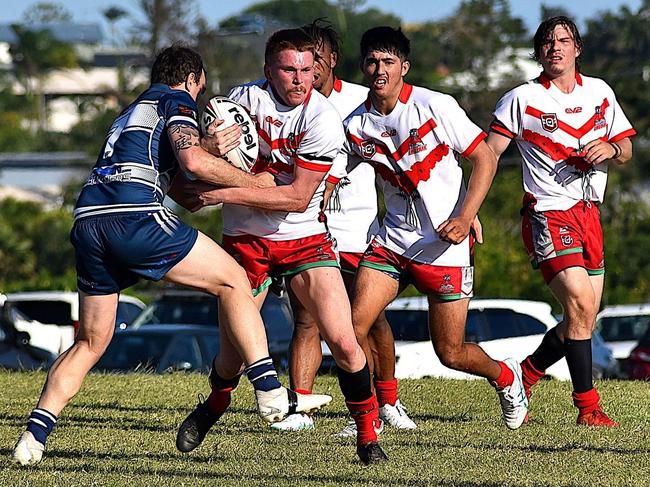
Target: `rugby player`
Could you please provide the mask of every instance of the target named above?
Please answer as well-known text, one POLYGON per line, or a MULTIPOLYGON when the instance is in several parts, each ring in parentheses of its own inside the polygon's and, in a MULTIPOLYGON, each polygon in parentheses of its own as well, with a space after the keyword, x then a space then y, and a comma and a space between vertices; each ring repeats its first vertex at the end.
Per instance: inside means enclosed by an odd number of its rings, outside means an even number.
MULTIPOLYGON (((376 415, 376 400, 371 390, 370 375, 365 355, 357 342, 351 321, 350 305, 339 268, 333 242, 323 221, 319 218, 325 185, 325 178, 344 143, 343 129, 339 115, 326 98, 313 88, 315 47, 312 39, 302 29, 286 29, 275 32, 267 41, 264 67, 265 79, 236 87, 229 93, 229 97, 244 106, 257 121, 260 144, 260 169, 274 173, 277 188, 231 188, 207 190, 198 194, 204 205, 223 204, 224 230, 223 247, 245 268, 258 307, 262 306, 273 276, 285 277, 297 297, 318 323, 320 333, 328 344, 337 363, 339 383, 347 405, 357 425, 357 454, 364 464, 388 460, 378 443, 374 425, 376 415)), ((220 414, 218 396, 229 397, 241 369, 233 368, 213 382, 207 405, 215 416, 220 414)), ((193 412, 184 422, 178 434, 182 438, 186 429, 209 430, 210 424, 197 422, 193 412)), ((237 350, 231 350, 233 362, 237 359, 237 350)))
MULTIPOLYGON (((122 112, 111 126, 95 166, 80 194, 74 212, 75 222, 71 232, 71 241, 75 248, 80 306, 80 326, 74 344, 57 359, 50 369, 41 395, 13 452, 14 459, 22 464, 38 463, 42 459, 47 437, 51 432, 62 409, 80 389, 83 379, 105 351, 113 335, 119 292, 143 278, 154 280, 163 279, 207 292, 220 298, 220 311, 227 317, 221 328, 221 335, 236 350, 247 367, 246 372, 255 389, 259 414, 268 421, 277 420, 296 409, 314 409, 329 401, 329 396, 300 396, 280 386, 275 369, 270 361, 264 327, 243 269, 211 239, 181 221, 161 204, 179 168, 192 176, 215 184, 251 187, 267 186, 270 182, 243 172, 202 149, 198 131, 196 99, 206 88, 206 75, 200 55, 188 48, 176 44, 159 53, 152 67, 150 87, 122 112)), ((207 139, 203 142, 209 147, 215 142, 207 139)))
POLYGON ((484 141, 486 134, 474 124, 451 96, 408 84, 403 80, 409 70, 410 43, 401 30, 383 26, 366 31, 361 40, 361 67, 370 92, 369 99, 344 121, 350 148, 358 157, 374 167, 384 194, 386 214, 379 232, 361 261, 353 290, 353 322, 358 339, 369 357, 368 333, 380 312, 393 300, 404 286, 410 283, 428 297, 430 334, 436 354, 445 366, 484 377, 496 388, 501 405, 505 424, 512 429, 518 428, 526 418, 527 400, 524 394, 519 364, 510 358, 503 362, 492 360, 478 345, 464 341, 468 303, 473 291, 473 273, 470 229, 494 176, 497 164, 494 155, 484 141), (466 191, 459 160, 461 156, 469 160, 474 167, 466 191))
POLYGON ((546 369, 566 356, 573 387, 573 401, 578 410, 577 424, 594 426, 618 426, 601 409, 598 391, 593 387, 591 337, 602 296, 605 269, 602 231, 598 206, 603 201, 609 163, 622 164, 632 157, 631 137, 636 133, 620 107, 611 88, 602 80, 579 73, 579 61, 584 46, 574 21, 558 15, 541 23, 534 36, 534 56, 544 69, 539 77, 506 93, 497 104, 487 142, 498 158, 514 139, 522 158, 524 196, 523 200, 522 237, 533 267, 540 269, 544 279, 563 309, 563 321, 546 333, 539 347, 521 363, 526 396, 530 396, 531 388, 544 376, 546 369))

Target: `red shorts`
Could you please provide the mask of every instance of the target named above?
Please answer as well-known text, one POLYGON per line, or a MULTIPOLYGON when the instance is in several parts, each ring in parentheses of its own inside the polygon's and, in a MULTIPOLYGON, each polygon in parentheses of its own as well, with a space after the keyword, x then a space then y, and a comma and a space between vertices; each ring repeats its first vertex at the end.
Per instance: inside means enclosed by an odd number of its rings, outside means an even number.
POLYGON ((524 209, 522 221, 522 237, 531 262, 535 268, 540 268, 547 284, 562 270, 572 267, 584 267, 589 275, 599 275, 605 273, 603 237, 600 219, 600 211, 594 203, 588 202, 579 202, 568 210, 553 210, 538 212, 529 207, 524 209))
POLYGON ((381 271, 404 284, 413 284, 421 293, 435 297, 440 300, 451 301, 471 297, 473 293, 473 267, 438 266, 429 264, 420 263, 402 256, 373 241, 363 257, 360 266, 367 267, 381 271))
POLYGON ((339 257, 340 261, 341 271, 347 273, 351 274, 355 274, 359 266, 364 254, 360 252, 339 252, 339 257))
POLYGON ((272 283, 272 276, 276 277, 293 275, 313 267, 339 267, 333 240, 325 233, 293 240, 275 241, 250 235, 238 236, 224 236, 222 246, 245 270, 253 291, 253 295, 256 296, 266 289, 272 283))

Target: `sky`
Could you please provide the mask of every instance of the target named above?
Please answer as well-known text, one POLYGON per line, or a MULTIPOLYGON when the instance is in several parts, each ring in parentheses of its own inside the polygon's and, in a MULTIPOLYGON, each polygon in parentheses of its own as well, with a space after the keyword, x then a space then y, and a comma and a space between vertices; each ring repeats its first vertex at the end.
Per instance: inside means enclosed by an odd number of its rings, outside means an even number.
MULTIPOLYGON (((533 33, 539 21, 540 6, 543 2, 547 6, 563 6, 571 13, 580 26, 586 18, 593 18, 598 12, 608 10, 617 10, 624 5, 635 11, 640 7, 642 0, 575 0, 569 1, 545 0, 510 0, 511 11, 516 16, 523 18, 529 30, 533 33)), ((374 7, 396 15, 408 23, 426 20, 436 20, 450 15, 460 5, 461 0, 402 0, 398 1, 382 0, 366 0, 363 7, 374 7)), ((74 21, 103 23, 102 10, 109 6, 117 6, 137 17, 139 14, 136 0, 51 0, 65 6, 73 15, 74 21)), ((214 26, 222 19, 236 13, 257 2, 254 0, 197 0, 200 13, 214 26)), ((0 23, 8 23, 20 20, 25 9, 30 6, 44 0, 1 0, 0 23)), ((318 17, 318 11, 313 15, 318 17)))

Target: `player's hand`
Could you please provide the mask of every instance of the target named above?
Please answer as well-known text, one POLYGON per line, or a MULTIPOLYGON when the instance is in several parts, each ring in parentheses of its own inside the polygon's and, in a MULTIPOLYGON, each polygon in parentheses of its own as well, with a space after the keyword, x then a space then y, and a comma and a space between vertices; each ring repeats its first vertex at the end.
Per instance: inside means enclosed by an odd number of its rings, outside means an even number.
POLYGON ((211 189, 213 190, 198 192, 197 197, 200 205, 197 209, 203 208, 203 207, 222 204, 224 202, 221 196, 222 191, 218 189, 211 189))
POLYGON ((483 243, 483 240, 482 225, 479 219, 478 215, 476 215, 471 225, 471 229, 474 235, 476 243, 481 244, 483 243))
POLYGON ((219 130, 218 127, 225 122, 217 119, 206 128, 207 132, 201 140, 201 144, 203 148, 215 156, 220 157, 236 147, 240 145, 241 130, 238 124, 234 124, 228 127, 219 130))
POLYGON ((459 244, 468 236, 473 219, 472 220, 462 217, 456 217, 447 220, 437 227, 436 230, 442 240, 454 244, 459 244))
POLYGON ((274 175, 266 171, 264 171, 254 175, 257 181, 257 188, 264 188, 275 187, 276 185, 274 175))
POLYGON ((616 150, 610 143, 599 139, 596 139, 586 144, 583 148, 584 156, 583 155, 585 161, 593 165, 599 164, 614 157, 616 150))

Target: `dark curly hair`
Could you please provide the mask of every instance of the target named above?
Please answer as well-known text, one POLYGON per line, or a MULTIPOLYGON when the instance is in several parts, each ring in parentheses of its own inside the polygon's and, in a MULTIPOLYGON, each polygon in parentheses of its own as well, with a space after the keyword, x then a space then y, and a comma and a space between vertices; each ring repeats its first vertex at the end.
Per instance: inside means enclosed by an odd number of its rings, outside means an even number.
POLYGON ((197 52, 190 48, 179 44, 175 44, 164 49, 157 54, 151 70, 151 83, 163 83, 171 86, 175 86, 185 82, 190 73, 194 73, 197 83, 200 78, 201 74, 204 69, 201 57, 197 52))

